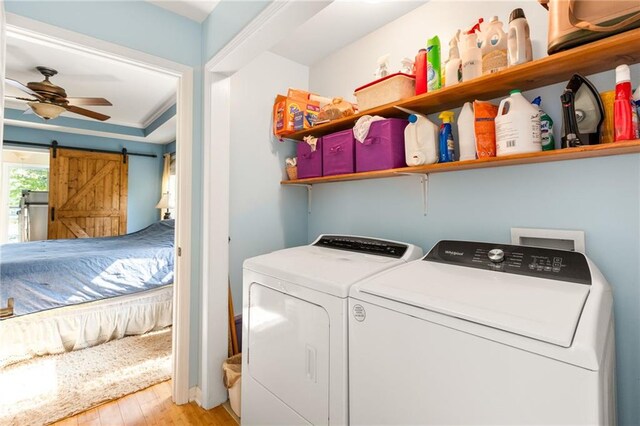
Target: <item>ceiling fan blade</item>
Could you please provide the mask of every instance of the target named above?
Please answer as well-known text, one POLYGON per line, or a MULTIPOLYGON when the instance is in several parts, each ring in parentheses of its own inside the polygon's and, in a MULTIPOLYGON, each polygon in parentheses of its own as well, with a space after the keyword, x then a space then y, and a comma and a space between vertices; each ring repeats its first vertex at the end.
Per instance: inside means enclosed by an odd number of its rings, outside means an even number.
POLYGON ((35 99, 30 99, 21 97, 5 95, 5 98, 15 99, 17 100, 33 102, 37 102, 39 100, 35 99))
POLYGON ((74 105, 97 106, 112 106, 112 103, 106 99, 102 98, 80 97, 66 97, 69 103, 74 105))
POLYGON ((71 105, 64 107, 70 112, 81 115, 101 121, 105 121, 112 117, 97 112, 71 105))
POLYGON ((5 78, 5 83, 10 85, 37 98, 39 100, 44 100, 45 98, 36 92, 19 82, 15 80, 7 78, 5 78))

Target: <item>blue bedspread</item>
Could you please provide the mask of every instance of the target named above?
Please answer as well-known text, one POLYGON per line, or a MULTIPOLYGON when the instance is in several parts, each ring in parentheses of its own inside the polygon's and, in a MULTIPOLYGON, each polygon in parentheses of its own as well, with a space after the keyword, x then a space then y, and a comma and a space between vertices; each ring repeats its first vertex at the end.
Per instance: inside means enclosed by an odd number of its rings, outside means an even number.
POLYGON ((135 233, 114 237, 41 241, 0 245, 0 299, 5 306, 8 296, 15 299, 15 316, 129 294, 173 283, 174 274, 174 220, 166 220, 154 224, 135 233))

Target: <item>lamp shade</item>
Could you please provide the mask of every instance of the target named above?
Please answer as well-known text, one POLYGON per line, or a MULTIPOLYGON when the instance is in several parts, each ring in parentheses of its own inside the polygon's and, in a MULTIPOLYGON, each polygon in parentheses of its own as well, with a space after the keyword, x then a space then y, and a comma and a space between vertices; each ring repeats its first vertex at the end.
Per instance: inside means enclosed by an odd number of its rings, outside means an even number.
POLYGON ((163 193, 161 198, 155 207, 159 209, 173 209, 174 207, 173 203, 170 199, 168 191, 167 193, 163 193))
POLYGON ((46 120, 57 118, 62 112, 66 111, 66 109, 58 105, 53 104, 49 103, 37 102, 28 102, 28 104, 31 108, 35 114, 46 120))

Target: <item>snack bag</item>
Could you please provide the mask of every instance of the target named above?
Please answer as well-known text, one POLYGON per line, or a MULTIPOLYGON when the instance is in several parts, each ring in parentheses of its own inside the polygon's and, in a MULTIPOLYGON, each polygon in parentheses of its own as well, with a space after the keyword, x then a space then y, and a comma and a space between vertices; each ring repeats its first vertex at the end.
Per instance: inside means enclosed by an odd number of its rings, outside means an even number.
POLYGON ((477 158, 496 157, 496 144, 495 121, 499 107, 489 102, 479 101, 474 102, 474 128, 476 141, 477 158))

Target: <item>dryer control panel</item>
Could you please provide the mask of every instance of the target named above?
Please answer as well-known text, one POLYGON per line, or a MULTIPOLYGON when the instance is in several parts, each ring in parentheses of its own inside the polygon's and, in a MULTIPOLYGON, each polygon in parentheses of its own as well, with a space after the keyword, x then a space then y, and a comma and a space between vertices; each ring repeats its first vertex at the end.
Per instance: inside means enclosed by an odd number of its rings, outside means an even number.
POLYGON ((324 235, 313 244, 316 246, 329 248, 349 251, 381 256, 397 258, 402 258, 407 250, 409 246, 402 244, 388 241, 369 238, 351 236, 335 235, 324 235))
POLYGON ((589 267, 585 257, 582 253, 559 250, 535 247, 462 241, 455 241, 446 240, 438 242, 423 260, 488 270, 577 283, 591 285, 591 276, 589 267))

